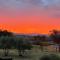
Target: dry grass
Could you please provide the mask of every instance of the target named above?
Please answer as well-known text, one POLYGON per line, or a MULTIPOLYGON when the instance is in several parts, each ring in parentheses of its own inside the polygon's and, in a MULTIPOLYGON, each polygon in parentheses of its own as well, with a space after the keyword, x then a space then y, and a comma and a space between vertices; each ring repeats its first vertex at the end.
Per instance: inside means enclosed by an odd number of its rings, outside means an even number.
MULTIPOLYGON (((10 55, 13 59, 14 60, 39 60, 39 59, 42 55, 47 54, 54 53, 55 55, 56 51, 55 53, 55 48, 52 46, 48 46, 49 51, 47 52, 43 51, 45 52, 41 52, 39 46, 34 46, 34 48, 32 50, 28 51, 27 50, 24 57, 19 57, 18 55, 18 51, 15 49, 10 50, 9 53, 9 57, 10 55)), ((1 48, 0 51, 0 57, 4 56, 4 52, 1 48)), ((43 49, 48 49, 46 47, 43 49)), ((59 54, 60 55, 59 53, 56 54, 59 54)))

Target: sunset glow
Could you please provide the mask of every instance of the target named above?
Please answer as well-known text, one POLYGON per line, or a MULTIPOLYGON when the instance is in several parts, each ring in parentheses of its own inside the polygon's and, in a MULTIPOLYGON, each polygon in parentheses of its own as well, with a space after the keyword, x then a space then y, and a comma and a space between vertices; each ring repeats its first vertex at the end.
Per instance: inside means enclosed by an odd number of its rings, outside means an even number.
POLYGON ((9 1, 5 0, 1 0, 0 3, 1 3, 0 6, 0 28, 2 29, 6 29, 13 32, 20 33, 40 33, 47 34, 50 30, 55 29, 56 29, 60 30, 60 7, 58 3, 60 3, 60 0, 51 0, 52 1, 49 0, 34 0, 36 1, 30 0, 22 0, 24 1, 20 0, 7 0, 9 1), (39 3, 37 2, 39 1, 39 3), (50 3, 48 2, 50 1, 50 3))

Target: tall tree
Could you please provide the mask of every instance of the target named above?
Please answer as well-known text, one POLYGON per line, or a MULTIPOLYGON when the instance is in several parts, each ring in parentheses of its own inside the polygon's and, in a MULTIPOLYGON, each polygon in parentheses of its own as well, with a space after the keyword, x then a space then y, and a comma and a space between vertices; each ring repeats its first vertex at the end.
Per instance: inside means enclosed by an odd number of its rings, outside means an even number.
POLYGON ((60 31, 56 30, 52 30, 50 36, 55 44, 58 44, 59 48, 59 53, 60 51, 60 31))
POLYGON ((5 56, 9 55, 8 54, 8 49, 10 49, 11 48, 13 39, 10 37, 13 37, 13 33, 6 30, 0 30, 0 32, 1 44, 2 45, 5 52, 5 56))
POLYGON ((25 38, 20 37, 19 39, 18 37, 17 44, 17 48, 19 55, 19 56, 23 56, 25 52, 25 50, 31 50, 32 48, 32 46, 30 42, 28 41, 30 40, 25 40, 25 38))
POLYGON ((22 57, 22 49, 23 51, 22 47, 23 43, 23 38, 17 38, 17 42, 16 47, 18 51, 20 57, 21 55, 22 57))

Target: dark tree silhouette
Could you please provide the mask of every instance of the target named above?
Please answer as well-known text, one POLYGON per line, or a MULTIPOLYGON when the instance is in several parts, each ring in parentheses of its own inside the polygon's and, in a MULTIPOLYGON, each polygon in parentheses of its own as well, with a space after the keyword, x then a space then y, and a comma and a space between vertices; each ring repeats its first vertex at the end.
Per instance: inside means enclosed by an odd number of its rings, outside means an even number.
POLYGON ((3 48, 5 52, 5 56, 9 55, 8 54, 8 49, 10 49, 13 43, 13 39, 12 36, 13 38, 13 33, 6 30, 0 30, 0 34, 1 42, 3 48))
POLYGON ((60 51, 60 31, 56 30, 52 30, 51 34, 50 35, 50 36, 55 44, 58 44, 59 48, 59 53, 60 51))
POLYGON ((21 37, 20 40, 17 40, 17 46, 16 47, 18 51, 20 57, 21 55, 22 57, 22 49, 23 51, 22 47, 23 43, 23 39, 21 37))
POLYGON ((23 55, 25 52, 25 50, 31 50, 32 46, 27 40, 24 40, 24 38, 18 38, 17 43, 17 47, 16 47, 18 51, 19 55, 19 56, 23 56, 23 55))

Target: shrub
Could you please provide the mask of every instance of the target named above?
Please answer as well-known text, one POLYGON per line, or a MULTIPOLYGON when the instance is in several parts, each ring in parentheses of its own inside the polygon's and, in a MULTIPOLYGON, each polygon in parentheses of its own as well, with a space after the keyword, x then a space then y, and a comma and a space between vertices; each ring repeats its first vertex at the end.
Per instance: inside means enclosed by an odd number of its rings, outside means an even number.
POLYGON ((39 59, 42 60, 60 60, 60 56, 59 56, 55 54, 47 54, 49 55, 44 55, 39 59))

